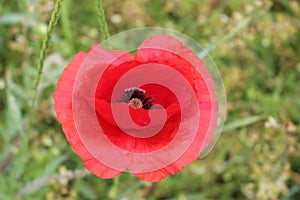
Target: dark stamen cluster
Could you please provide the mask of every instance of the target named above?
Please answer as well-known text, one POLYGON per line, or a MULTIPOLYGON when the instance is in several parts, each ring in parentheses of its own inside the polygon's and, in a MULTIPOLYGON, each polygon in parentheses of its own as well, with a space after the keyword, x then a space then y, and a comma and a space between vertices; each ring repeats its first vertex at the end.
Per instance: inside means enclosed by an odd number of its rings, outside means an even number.
POLYGON ((130 102, 130 100, 135 99, 139 99, 142 103, 142 108, 146 109, 147 110, 151 109, 152 105, 153 105, 152 98, 151 96, 146 97, 146 91, 136 87, 132 87, 134 88, 129 88, 124 91, 122 99, 123 102, 130 102))

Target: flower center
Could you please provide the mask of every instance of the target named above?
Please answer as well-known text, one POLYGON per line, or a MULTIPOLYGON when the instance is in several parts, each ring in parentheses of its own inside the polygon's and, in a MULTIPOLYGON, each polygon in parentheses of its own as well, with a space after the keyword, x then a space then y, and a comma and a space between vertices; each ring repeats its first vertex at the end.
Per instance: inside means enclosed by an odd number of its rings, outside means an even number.
POLYGON ((129 105, 135 109, 142 108, 143 105, 141 100, 137 98, 133 98, 128 102, 128 106, 129 105))
POLYGON ((147 110, 151 109, 153 103, 152 102, 152 97, 148 96, 146 96, 146 91, 142 89, 136 87, 132 87, 132 88, 125 89, 123 95, 121 99, 121 102, 127 102, 129 106, 133 107, 135 109, 142 108, 147 110))

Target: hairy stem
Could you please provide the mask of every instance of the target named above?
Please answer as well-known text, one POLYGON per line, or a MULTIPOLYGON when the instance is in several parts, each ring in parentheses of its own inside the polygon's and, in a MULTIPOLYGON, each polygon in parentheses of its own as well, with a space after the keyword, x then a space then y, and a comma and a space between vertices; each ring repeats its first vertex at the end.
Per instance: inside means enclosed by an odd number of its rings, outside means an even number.
POLYGON ((47 32, 43 41, 42 40, 42 44, 39 56, 38 65, 38 70, 36 78, 34 84, 34 89, 32 99, 32 107, 34 106, 36 99, 37 95, 37 91, 40 80, 42 75, 43 65, 47 50, 48 50, 49 46, 50 39, 52 38, 54 31, 58 21, 60 15, 60 11, 62 6, 63 0, 57 0, 56 3, 54 11, 52 13, 50 21, 48 25, 47 32))

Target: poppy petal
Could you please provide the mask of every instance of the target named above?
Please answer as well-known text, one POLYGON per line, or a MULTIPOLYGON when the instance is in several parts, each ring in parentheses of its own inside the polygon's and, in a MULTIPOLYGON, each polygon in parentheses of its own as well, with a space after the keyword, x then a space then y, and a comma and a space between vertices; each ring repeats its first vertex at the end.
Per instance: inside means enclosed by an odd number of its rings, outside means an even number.
MULTIPOLYGON (((217 124, 217 120, 216 116, 217 110, 217 101, 215 96, 213 93, 213 82, 209 73, 206 68, 202 68, 201 74, 204 72, 205 81, 201 80, 199 74, 192 68, 187 67, 184 70, 190 73, 185 73, 186 77, 190 77, 195 85, 195 89, 201 98, 199 98, 199 106, 201 114, 208 117, 202 119, 202 123, 204 125, 199 127, 199 131, 194 141, 187 151, 177 160, 170 165, 164 168, 151 172, 139 173, 135 173, 136 176, 143 180, 155 182, 164 178, 170 174, 174 174, 182 170, 183 167, 197 159, 201 151, 211 142, 214 130, 217 124), (203 133, 206 133, 206 138, 202 137, 203 133), (205 123, 211 126, 205 128, 205 123), (208 90, 203 90, 205 87, 209 87, 208 90), (210 127, 210 131, 206 129, 210 127), (204 91, 208 92, 206 95, 204 91)), ((170 58, 169 60, 183 64, 185 60, 176 61, 176 56, 172 55, 172 53, 181 56, 197 66, 204 66, 203 62, 192 52, 181 44, 179 41, 169 36, 160 36, 152 37, 144 41, 137 53, 137 58, 145 62, 163 62, 165 61, 160 61, 162 57, 166 56, 170 58)), ((171 66, 176 66, 174 62, 173 65, 171 66)))
MULTIPOLYGON (((63 72, 59 81, 56 89, 53 95, 54 101, 55 101, 54 108, 56 112, 58 121, 62 124, 62 127, 68 141, 72 146, 74 151, 81 157, 86 168, 94 174, 102 178, 112 178, 120 174, 122 172, 106 166, 93 157, 87 150, 80 139, 78 135, 73 117, 72 102, 72 95, 75 78, 79 69, 81 65, 84 61, 88 54, 88 53, 81 52, 76 55, 68 65, 63 72)), ((90 51, 91 51, 96 47, 92 47, 90 51)))

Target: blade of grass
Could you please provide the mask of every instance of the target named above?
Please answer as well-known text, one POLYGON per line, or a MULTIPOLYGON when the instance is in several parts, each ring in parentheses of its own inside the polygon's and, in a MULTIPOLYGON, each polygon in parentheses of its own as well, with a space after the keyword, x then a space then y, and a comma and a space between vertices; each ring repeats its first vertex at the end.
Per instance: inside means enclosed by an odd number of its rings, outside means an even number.
POLYGON ((240 128, 248 126, 257 122, 263 120, 267 118, 265 115, 259 115, 255 116, 251 116, 247 117, 231 122, 228 123, 224 125, 223 130, 224 131, 232 131, 237 129, 240 128))
POLYGON ((16 196, 19 197, 27 194, 34 191, 38 190, 38 189, 51 183, 61 182, 63 180, 71 180, 81 178, 90 175, 91 173, 85 169, 80 170, 68 171, 66 173, 53 175, 54 176, 48 176, 39 178, 31 182, 30 182, 17 192, 16 196))
POLYGON ((127 194, 128 194, 134 190, 142 186, 147 184, 148 183, 141 181, 139 181, 135 183, 130 185, 123 190, 122 192, 118 194, 118 199, 125 199, 127 194))
POLYGON ((11 79, 10 81, 8 77, 6 80, 7 85, 6 92, 7 102, 6 119, 6 123, 8 127, 9 135, 8 134, 9 137, 14 136, 17 134, 21 134, 22 135, 24 134, 23 125, 23 118, 22 116, 20 107, 15 96, 15 95, 12 94, 11 85, 11 79))
POLYGON ((218 46, 228 41, 237 33, 246 26, 248 25, 252 18, 251 17, 247 17, 247 18, 240 22, 235 28, 222 38, 216 42, 212 44, 208 47, 203 50, 202 52, 198 53, 198 56, 202 58, 204 58, 206 56, 218 46))
POLYGON ((31 27, 37 24, 37 21, 35 17, 26 13, 8 13, 10 14, 1 15, 0 18, 0 24, 6 25, 10 25, 21 24, 25 26, 31 27))

